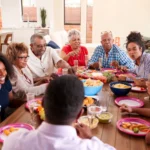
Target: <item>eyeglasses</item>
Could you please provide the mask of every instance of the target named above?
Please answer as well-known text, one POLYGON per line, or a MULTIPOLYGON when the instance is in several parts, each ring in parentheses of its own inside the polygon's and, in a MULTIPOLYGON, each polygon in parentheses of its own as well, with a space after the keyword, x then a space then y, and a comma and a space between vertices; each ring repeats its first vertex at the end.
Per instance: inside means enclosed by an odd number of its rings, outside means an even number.
POLYGON ((103 31, 102 33, 101 31, 101 36, 105 34, 107 34, 107 33, 112 35, 112 32, 110 31, 103 31))
POLYGON ((19 56, 18 59, 23 60, 28 60, 29 56, 19 56))

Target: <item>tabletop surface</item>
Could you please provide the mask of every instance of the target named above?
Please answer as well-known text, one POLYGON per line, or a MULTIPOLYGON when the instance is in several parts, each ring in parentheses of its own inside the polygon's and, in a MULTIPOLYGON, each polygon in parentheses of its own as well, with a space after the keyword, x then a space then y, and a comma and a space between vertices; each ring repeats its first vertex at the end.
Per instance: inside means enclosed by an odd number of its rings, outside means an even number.
MULTIPOLYGON (((97 136, 100 140, 113 146, 118 150, 150 150, 150 146, 148 146, 145 142, 145 141, 144 137, 139 137, 131 136, 127 134, 120 132, 116 127, 116 123, 119 119, 127 117, 136 117, 141 118, 145 120, 150 121, 150 118, 144 117, 139 115, 123 114, 120 111, 118 106, 116 104, 115 106, 114 99, 116 98, 110 90, 108 84, 105 84, 101 92, 101 94, 105 100, 106 98, 109 103, 108 107, 108 111, 113 114, 113 117, 111 123, 107 124, 105 124, 99 123, 98 127, 92 130, 93 135, 97 136)), ((30 113, 25 109, 25 105, 20 106, 15 112, 0 124, 0 127, 13 123, 29 123, 31 118, 30 113)), ((150 101, 144 99, 145 96, 148 96, 147 93, 143 93, 131 92, 127 95, 133 97, 138 98, 144 101, 145 105, 142 107, 149 108, 150 108, 150 101)), ((37 128, 41 122, 39 119, 37 119, 37 124, 36 122, 37 128)), ((2 144, 1 143, 0 146, 0 150, 2 146, 2 144)))

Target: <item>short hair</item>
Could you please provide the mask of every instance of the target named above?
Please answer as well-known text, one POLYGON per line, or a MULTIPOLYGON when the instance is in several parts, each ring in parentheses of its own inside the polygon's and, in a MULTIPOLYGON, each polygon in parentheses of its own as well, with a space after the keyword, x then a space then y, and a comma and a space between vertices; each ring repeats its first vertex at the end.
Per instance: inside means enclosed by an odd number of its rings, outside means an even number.
POLYGON ((1 61, 4 65, 6 69, 7 74, 7 78, 11 78, 10 79, 14 77, 15 75, 14 70, 12 65, 2 53, 0 53, 0 63, 1 61))
POLYGON ((141 49, 142 47, 142 54, 145 50, 145 47, 143 37, 140 32, 137 32, 134 31, 130 32, 131 33, 127 36, 127 40, 126 47, 127 48, 129 43, 133 43, 132 42, 137 44, 141 49))
POLYGON ((19 54, 26 53, 28 54, 28 47, 23 43, 10 43, 12 44, 8 45, 6 52, 6 56, 9 61, 13 64, 14 62, 17 58, 19 54))
POLYGON ((68 41, 70 41, 71 40, 73 35, 81 37, 80 36, 80 32, 79 31, 75 29, 72 29, 68 31, 68 41))
POLYGON ((102 40, 102 36, 106 34, 110 34, 112 37, 113 39, 113 35, 111 31, 102 31, 101 34, 101 38, 102 40))
POLYGON ((84 91, 83 84, 76 76, 70 75, 66 75, 59 77, 52 81, 50 83, 47 88, 44 98, 44 102, 43 103, 45 111, 46 119, 49 123, 56 124, 69 124, 73 122, 74 121, 81 110, 83 102, 84 96, 84 91))
POLYGON ((36 33, 32 35, 30 39, 30 43, 33 44, 34 43, 36 38, 43 39, 45 40, 43 35, 39 34, 40 33, 36 33))

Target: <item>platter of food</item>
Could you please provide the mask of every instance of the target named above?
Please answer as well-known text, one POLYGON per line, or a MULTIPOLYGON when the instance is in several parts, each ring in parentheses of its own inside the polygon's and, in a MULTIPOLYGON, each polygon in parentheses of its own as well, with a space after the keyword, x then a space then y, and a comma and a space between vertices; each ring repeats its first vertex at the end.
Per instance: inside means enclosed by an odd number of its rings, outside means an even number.
POLYGON ((23 123, 16 123, 14 124, 10 124, 0 128, 0 142, 4 142, 6 138, 10 135, 15 132, 22 131, 29 131, 34 129, 35 128, 31 126, 31 125, 23 123))
POLYGON ((139 136, 145 136, 146 134, 150 129, 150 123, 142 119, 138 118, 122 118, 124 119, 120 119, 117 123, 117 127, 120 131, 130 135, 139 136))

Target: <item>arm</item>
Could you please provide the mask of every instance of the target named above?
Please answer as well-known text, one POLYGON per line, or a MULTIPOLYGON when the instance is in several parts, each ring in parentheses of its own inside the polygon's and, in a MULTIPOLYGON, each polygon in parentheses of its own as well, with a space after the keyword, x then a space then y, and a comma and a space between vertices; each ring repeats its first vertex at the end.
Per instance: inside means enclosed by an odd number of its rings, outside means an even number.
POLYGON ((60 55, 63 60, 68 61, 68 59, 69 59, 71 55, 69 53, 67 54, 63 51, 62 50, 60 55))
POLYGON ((11 90, 9 93, 9 100, 13 100, 13 94, 11 90))

